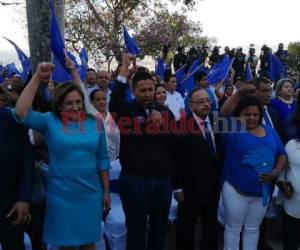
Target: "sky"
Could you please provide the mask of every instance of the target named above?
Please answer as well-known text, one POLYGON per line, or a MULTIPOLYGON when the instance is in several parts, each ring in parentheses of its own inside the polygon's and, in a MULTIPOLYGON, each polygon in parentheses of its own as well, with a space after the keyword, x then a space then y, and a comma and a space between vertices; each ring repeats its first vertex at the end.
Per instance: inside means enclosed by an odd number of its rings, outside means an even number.
MULTIPOLYGON (((300 41, 300 30, 299 32, 300 21, 299 14, 300 4, 300 0, 196 0, 198 3, 195 11, 189 14, 190 18, 201 22, 204 30, 203 34, 217 39, 220 46, 228 46, 233 47, 240 46, 245 47, 252 43, 258 46, 265 44, 275 47, 279 42, 283 42, 286 46, 290 41, 300 41)), ((16 7, 0 5, 0 61, 7 62, 5 61, 17 60, 14 50, 10 44, 1 37, 5 36, 16 42, 27 54, 29 52, 28 43, 26 39, 26 31, 19 21, 21 17, 16 7)), ((14 2, 17 0, 5 0, 8 2, 14 2)), ((24 0, 20 0, 17 2, 25 2, 24 0)))

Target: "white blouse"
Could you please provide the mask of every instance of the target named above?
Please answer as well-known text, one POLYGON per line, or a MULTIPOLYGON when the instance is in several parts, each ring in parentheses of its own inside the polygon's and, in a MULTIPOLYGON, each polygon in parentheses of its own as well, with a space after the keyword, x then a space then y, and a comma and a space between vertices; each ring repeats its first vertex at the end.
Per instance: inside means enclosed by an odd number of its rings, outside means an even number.
MULTIPOLYGON (((288 168, 287 172, 286 181, 290 181, 291 182, 294 189, 294 192, 291 200, 285 199, 283 201, 284 208, 286 213, 293 217, 300 219, 300 142, 297 141, 293 139, 288 142, 285 148, 288 156, 288 168)), ((281 176, 281 179, 284 178, 284 172, 281 176)))

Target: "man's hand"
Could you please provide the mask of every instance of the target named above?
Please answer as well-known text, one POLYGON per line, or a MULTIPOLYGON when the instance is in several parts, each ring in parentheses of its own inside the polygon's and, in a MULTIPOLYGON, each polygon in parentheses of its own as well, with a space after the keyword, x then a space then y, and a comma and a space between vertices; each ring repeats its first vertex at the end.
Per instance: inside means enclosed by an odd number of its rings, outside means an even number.
POLYGON ((38 65, 35 73, 34 76, 38 78, 39 82, 41 82, 45 79, 50 79, 54 68, 54 64, 46 62, 42 63, 39 63, 38 65))
POLYGON ((9 218, 14 214, 16 214, 17 217, 15 221, 12 222, 13 225, 21 225, 25 223, 28 224, 31 220, 31 216, 29 213, 29 204, 24 202, 16 202, 15 204, 10 211, 7 216, 7 218, 9 218))
POLYGON ((76 67, 74 63, 69 57, 66 50, 64 48, 65 60, 65 66, 71 71, 75 69, 76 69, 76 67))
POLYGON ((161 126, 163 124, 163 120, 162 115, 159 111, 153 110, 150 115, 150 119, 152 122, 153 123, 159 126, 161 126))
POLYGON ((129 72, 129 68, 132 62, 135 62, 136 58, 131 54, 126 53, 122 55, 122 65, 120 69, 120 75, 126 78, 128 78, 129 72))
POLYGON ((175 192, 174 195, 175 200, 180 203, 184 201, 184 192, 182 191, 178 192, 175 192))

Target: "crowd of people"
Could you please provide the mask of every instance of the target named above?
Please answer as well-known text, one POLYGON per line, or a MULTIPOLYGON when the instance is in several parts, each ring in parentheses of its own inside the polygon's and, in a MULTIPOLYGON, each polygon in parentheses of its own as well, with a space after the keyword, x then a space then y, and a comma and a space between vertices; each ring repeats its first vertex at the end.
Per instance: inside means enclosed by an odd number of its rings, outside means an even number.
MULTIPOLYGON (((28 83, 23 84, 19 75, 4 77, 0 87, 0 136, 2 144, 0 155, 0 243, 2 250, 24 250, 24 231, 30 238, 33 250, 40 250, 55 247, 64 250, 94 250, 104 231, 107 250, 164 250, 167 235, 171 204, 177 206, 176 223, 176 250, 194 250, 195 236, 201 238, 201 250, 216 250, 222 248, 226 250, 266 250, 271 249, 266 240, 266 219, 269 209, 276 208, 276 216, 282 216, 282 240, 284 250, 297 250, 299 245, 300 217, 300 163, 298 159, 300 136, 300 106, 299 85, 289 78, 283 78, 274 83, 268 78, 267 59, 263 52, 259 58, 255 54, 255 49, 251 47, 247 56, 240 49, 234 50, 226 47, 223 55, 219 55, 219 48, 215 46, 210 57, 205 46, 193 48, 186 54, 181 46, 174 57, 169 46, 165 46, 162 51, 162 57, 168 68, 163 80, 148 68, 136 66, 135 57, 130 54, 122 54, 122 60, 113 75, 103 70, 87 69, 85 82, 81 80, 73 62, 66 54, 65 65, 72 77, 72 81, 56 84, 50 79, 55 66, 51 63, 40 63, 28 83), (209 85, 206 72, 196 72, 193 76, 195 87, 184 97, 176 90, 181 84, 172 72, 184 67, 188 70, 195 58, 202 53, 202 61, 212 66, 225 56, 235 57, 229 80, 209 85), (109 235, 113 211, 121 211, 122 219, 118 221, 126 235, 122 247, 117 248, 111 243, 109 235), (249 62, 254 79, 245 82, 245 66, 249 62), (201 236, 194 234, 199 216, 201 220, 201 236), (219 239, 220 227, 224 229, 224 246, 219 239)), ((288 56, 281 43, 276 54, 283 63, 288 56)))

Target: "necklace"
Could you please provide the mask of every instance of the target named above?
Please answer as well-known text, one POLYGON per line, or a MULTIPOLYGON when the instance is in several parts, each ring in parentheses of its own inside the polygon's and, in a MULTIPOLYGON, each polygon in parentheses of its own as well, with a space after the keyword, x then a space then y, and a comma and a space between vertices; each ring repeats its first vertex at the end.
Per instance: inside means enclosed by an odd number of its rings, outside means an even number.
POLYGON ((294 99, 292 98, 289 100, 288 101, 280 97, 278 97, 280 101, 281 100, 284 104, 286 104, 290 110, 291 108, 291 104, 293 103, 294 99))

